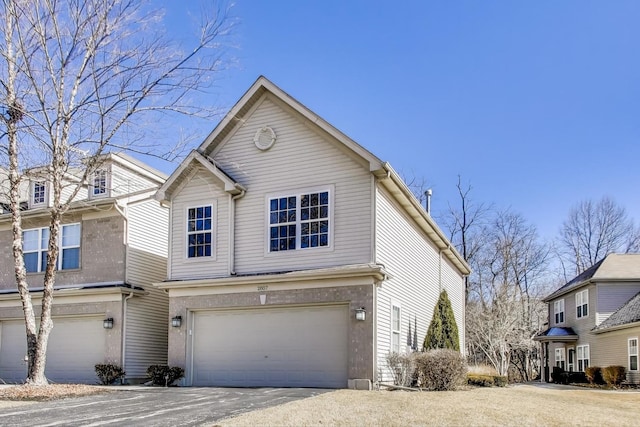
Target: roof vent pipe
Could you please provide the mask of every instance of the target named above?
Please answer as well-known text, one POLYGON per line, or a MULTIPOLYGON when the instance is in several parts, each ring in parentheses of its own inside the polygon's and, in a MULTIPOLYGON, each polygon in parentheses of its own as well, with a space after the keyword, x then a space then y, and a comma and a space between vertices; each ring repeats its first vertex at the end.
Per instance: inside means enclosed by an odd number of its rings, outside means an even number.
POLYGON ((432 189, 428 189, 424 192, 425 198, 425 208, 427 213, 430 214, 431 208, 431 203, 432 189))

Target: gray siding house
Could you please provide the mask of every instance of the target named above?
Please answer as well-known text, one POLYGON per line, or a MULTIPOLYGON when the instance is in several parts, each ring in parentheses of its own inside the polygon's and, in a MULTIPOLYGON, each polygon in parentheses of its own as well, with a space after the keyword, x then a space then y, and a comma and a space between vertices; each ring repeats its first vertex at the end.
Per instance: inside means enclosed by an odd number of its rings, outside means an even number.
POLYGON ((638 340, 640 336, 640 254, 611 254, 606 257, 564 285, 544 299, 549 309, 549 328, 536 338, 542 345, 545 373, 542 377, 542 381, 551 381, 550 374, 554 365, 568 371, 584 371, 589 366, 605 367, 615 365, 624 366, 627 370, 627 382, 640 384, 640 374, 638 368, 638 340))
POLYGON ((390 380, 384 356, 393 351, 403 353, 421 346, 441 289, 446 289, 451 299, 464 349, 464 276, 470 272, 467 265, 392 168, 263 77, 259 78, 200 146, 187 157, 155 195, 170 210, 168 278, 155 286, 168 292, 174 325, 169 332, 169 364, 186 368, 185 386, 280 386, 345 388, 369 388, 375 380, 390 380))
MULTIPOLYGON (((149 364, 167 363, 168 296, 150 283, 164 279, 166 270, 168 209, 160 206, 153 196, 165 179, 165 175, 124 154, 108 154, 88 183, 80 183, 81 191, 61 222, 61 248, 54 295, 53 315, 54 325, 48 344, 46 375, 53 382, 96 383, 95 363, 111 363, 124 367, 129 382, 143 381, 149 364), (108 322, 113 327, 104 328, 108 322)), ((21 302, 16 288, 11 250, 12 239, 10 214, 6 209, 0 215, 0 290, 0 379, 7 383, 21 383, 26 377, 26 335, 21 302)), ((35 175, 24 187, 23 236, 27 277, 36 311, 42 294, 43 268, 48 237, 49 188, 46 178, 35 175)))

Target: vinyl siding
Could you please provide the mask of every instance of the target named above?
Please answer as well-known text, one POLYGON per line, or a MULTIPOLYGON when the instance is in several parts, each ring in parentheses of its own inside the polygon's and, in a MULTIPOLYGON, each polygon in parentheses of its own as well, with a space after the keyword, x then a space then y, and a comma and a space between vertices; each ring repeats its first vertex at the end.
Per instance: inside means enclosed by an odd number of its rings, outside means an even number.
POLYGON ((222 190, 223 186, 221 182, 208 171, 203 168, 198 168, 174 199, 172 203, 172 234, 170 262, 171 279, 175 280, 217 277, 228 275, 229 233, 229 195, 222 190), (187 209, 206 205, 213 205, 213 216, 212 257, 187 258, 186 235, 187 209))
POLYGON ((147 178, 116 163, 111 163, 110 167, 111 191, 110 197, 116 197, 124 194, 137 192, 138 191, 157 187, 158 183, 154 182, 147 178))
POLYGON ((405 350, 409 339, 409 323, 413 335, 417 318, 417 348, 421 349, 440 291, 440 283, 447 292, 452 303, 461 340, 461 348, 464 348, 464 285, 462 277, 444 258, 441 259, 437 250, 429 240, 394 202, 392 196, 378 188, 376 196, 376 262, 383 264, 392 278, 383 283, 377 294, 377 369, 383 381, 389 381, 391 377, 386 365, 385 357, 391 350, 391 307, 394 302, 401 306, 401 351, 405 350))
POLYGON ((168 215, 168 209, 163 207, 155 200, 149 200, 128 206, 126 211, 128 220, 127 269, 127 282, 132 285, 144 288, 147 294, 127 300, 124 368, 128 379, 145 379, 146 369, 152 364, 167 364, 167 342, 169 317, 168 306, 168 296, 164 291, 154 288, 151 283, 166 279, 168 215))
POLYGON ((640 291, 640 283, 636 282, 632 283, 627 283, 609 284, 597 283, 597 302, 596 325, 598 325, 608 318, 611 314, 617 310, 640 291))
POLYGON ((227 173, 247 188, 246 195, 237 201, 235 238, 236 244, 236 272, 240 274, 291 270, 370 262, 372 258, 371 251, 371 175, 366 167, 346 152, 345 148, 328 136, 316 132, 311 124, 305 125, 292 110, 267 97, 256 108, 246 121, 213 153, 213 157, 227 173), (295 195, 303 191, 332 187, 334 204, 331 248, 318 248, 272 253, 267 252, 267 197, 272 194, 295 195), (259 151, 252 142, 256 131, 268 125, 275 131, 277 138, 274 146, 266 151, 259 151))
MULTIPOLYGON (((597 345, 591 350, 592 366, 598 366, 603 367, 615 365, 624 366, 627 370, 629 369, 628 358, 628 338, 636 338, 640 339, 640 327, 635 327, 608 332, 596 335, 598 340, 597 345)), ((628 372, 627 380, 636 383, 640 383, 640 371, 628 372)))

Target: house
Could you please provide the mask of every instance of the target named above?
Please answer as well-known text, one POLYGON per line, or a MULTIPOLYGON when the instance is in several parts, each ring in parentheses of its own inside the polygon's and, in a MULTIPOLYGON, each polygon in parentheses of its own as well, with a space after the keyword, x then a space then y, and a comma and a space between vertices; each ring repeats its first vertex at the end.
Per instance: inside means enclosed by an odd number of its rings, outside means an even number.
MULTIPOLYGON (((124 154, 106 154, 87 184, 71 173, 67 174, 64 192, 69 195, 73 186, 80 185, 80 192, 62 218, 60 255, 57 268, 52 314, 54 326, 49 339, 45 375, 53 382, 96 383, 95 363, 111 363, 121 366, 126 372, 128 382, 144 381, 148 365, 167 362, 168 296, 150 283, 164 279, 166 270, 168 209, 160 206, 153 196, 167 176, 124 154)), ((11 247, 12 237, 10 212, 5 208, 0 214, 0 289, 0 379, 6 383, 19 383, 26 379, 26 335, 21 301, 16 288, 11 247)), ((29 170, 22 191, 24 198, 22 218, 24 259, 27 271, 27 279, 38 316, 43 286, 43 274, 48 236, 50 189, 46 174, 41 169, 29 170)))
POLYGON ((200 146, 187 157, 162 186, 155 197, 170 208, 170 238, 167 280, 155 285, 168 292, 174 327, 169 330, 169 364, 185 368, 184 386, 282 386, 344 388, 369 388, 375 380, 391 380, 384 358, 391 351, 402 353, 421 346, 441 289, 446 289, 451 300, 464 349, 464 277, 470 269, 394 170, 265 78, 260 76, 200 146))
POLYGON ((545 298, 549 311, 549 328, 534 339, 542 343, 545 372, 542 381, 550 381, 549 372, 551 366, 557 366, 567 371, 584 371, 589 366, 605 367, 615 365, 624 366, 627 370, 627 381, 631 383, 640 383, 640 375, 638 369, 638 340, 640 336, 640 254, 610 254, 545 298))

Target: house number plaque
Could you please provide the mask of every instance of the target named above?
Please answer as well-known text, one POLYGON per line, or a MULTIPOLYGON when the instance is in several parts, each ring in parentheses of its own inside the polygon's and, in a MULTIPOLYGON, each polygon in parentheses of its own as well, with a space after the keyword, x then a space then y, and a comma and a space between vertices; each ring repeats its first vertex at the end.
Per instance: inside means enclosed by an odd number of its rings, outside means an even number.
POLYGON ((268 286, 267 285, 263 285, 261 286, 257 286, 257 291, 264 291, 268 290, 268 286))

